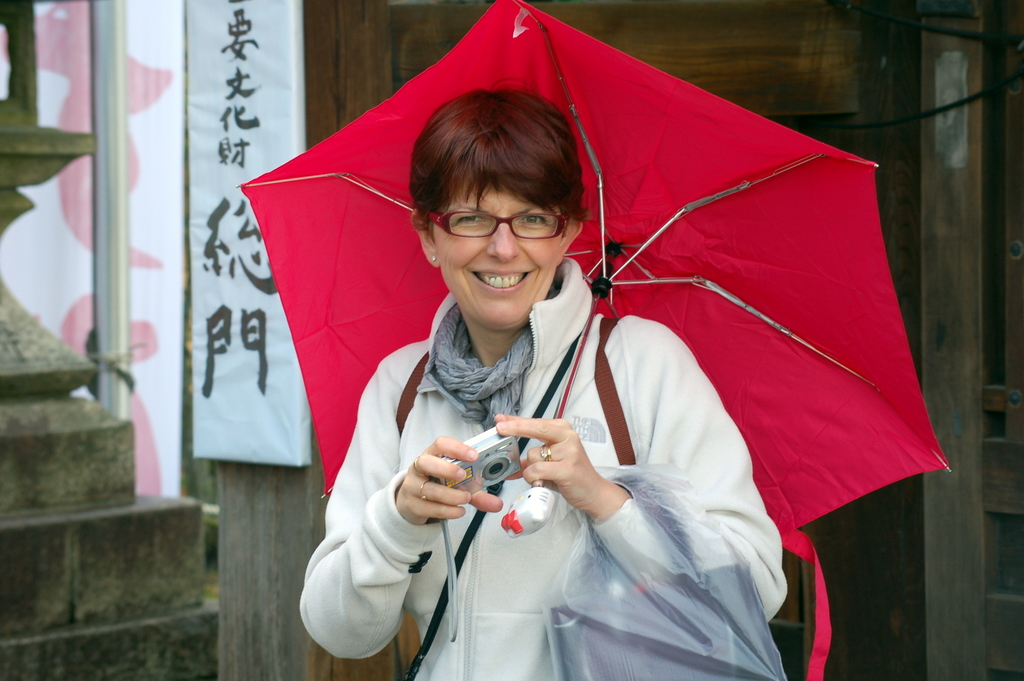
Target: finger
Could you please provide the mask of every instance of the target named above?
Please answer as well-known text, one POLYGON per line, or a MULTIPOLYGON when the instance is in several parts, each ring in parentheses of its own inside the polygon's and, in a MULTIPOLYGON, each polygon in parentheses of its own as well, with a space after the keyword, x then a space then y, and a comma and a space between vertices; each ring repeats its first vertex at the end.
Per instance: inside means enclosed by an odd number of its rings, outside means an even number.
POLYGON ((540 480, 549 480, 551 475, 556 472, 552 467, 553 459, 545 459, 544 454, 550 452, 549 445, 541 445, 527 450, 526 461, 522 471, 522 478, 531 485, 540 480))
POLYGON ((471 496, 470 504, 478 509, 486 512, 495 513, 501 511, 504 505, 502 500, 498 497, 485 491, 479 491, 471 496))
POLYGON ((416 478, 408 476, 399 490, 396 502, 400 514, 412 524, 419 525, 432 519, 452 519, 462 517, 466 512, 462 506, 470 501, 470 494, 460 490, 451 490, 445 486, 430 480, 422 480, 417 483, 416 478))
POLYGON ((447 486, 432 479, 427 480, 420 484, 417 490, 412 490, 415 496, 421 501, 446 505, 451 506, 461 506, 471 502, 471 495, 468 491, 447 486))
POLYGON ((434 456, 423 454, 415 459, 409 468, 407 476, 411 483, 418 484, 423 481, 441 479, 462 480, 466 471, 456 463, 434 456))
POLYGON ((446 436, 440 436, 423 452, 425 454, 437 457, 447 457, 467 461, 474 461, 478 456, 478 452, 464 442, 454 438, 446 436))
POLYGON ((572 474, 574 468, 570 460, 560 460, 556 458, 549 460, 542 459, 539 454, 531 452, 529 464, 523 469, 523 479, 532 484, 539 480, 554 481, 572 474))
POLYGON ((470 462, 475 461, 478 457, 476 450, 453 438, 447 437, 439 437, 418 457, 410 464, 410 471, 418 478, 435 478, 460 481, 465 477, 464 469, 457 463, 446 459, 452 459, 470 462))
POLYGON ((508 416, 496 422, 498 433, 504 436, 527 437, 549 443, 557 443, 565 440, 574 432, 568 421, 560 419, 539 419, 508 416))
POLYGON ((554 461, 555 457, 551 446, 543 443, 542 445, 530 448, 526 451, 525 462, 525 466, 531 466, 543 463, 548 463, 554 461))
POLYGON ((450 520, 460 518, 466 514, 466 510, 464 506, 460 505, 452 505, 431 501, 420 501, 416 513, 427 521, 437 519, 450 520))

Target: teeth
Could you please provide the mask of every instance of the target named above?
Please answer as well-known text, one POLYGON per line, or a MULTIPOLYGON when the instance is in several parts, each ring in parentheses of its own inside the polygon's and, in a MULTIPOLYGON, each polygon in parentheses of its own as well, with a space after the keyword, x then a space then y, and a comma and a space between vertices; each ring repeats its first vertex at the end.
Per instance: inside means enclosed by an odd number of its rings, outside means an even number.
POLYGON ((514 286, 522 280, 523 276, 522 274, 518 274, 509 276, 494 276, 477 274, 479 278, 490 286, 501 289, 514 286))

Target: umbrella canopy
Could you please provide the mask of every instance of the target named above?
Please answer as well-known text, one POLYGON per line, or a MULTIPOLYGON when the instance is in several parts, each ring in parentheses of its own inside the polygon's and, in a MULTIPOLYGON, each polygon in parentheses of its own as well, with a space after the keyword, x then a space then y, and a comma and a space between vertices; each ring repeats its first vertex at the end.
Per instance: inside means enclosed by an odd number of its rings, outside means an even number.
POLYGON ((946 466, 924 406, 887 265, 876 206, 873 164, 794 132, 637 61, 516 0, 497 0, 471 31, 441 62, 408 83, 395 95, 316 147, 244 186, 260 225, 300 361, 330 489, 348 448, 361 391, 381 359, 399 347, 426 337, 434 313, 447 291, 437 270, 427 264, 410 221, 408 181, 411 148, 428 117, 441 104, 471 89, 522 84, 549 98, 576 122, 592 220, 570 250, 590 276, 615 282, 605 305, 616 314, 638 314, 667 324, 689 345, 746 438, 754 459, 754 476, 771 516, 784 534, 861 495, 909 475, 946 466))

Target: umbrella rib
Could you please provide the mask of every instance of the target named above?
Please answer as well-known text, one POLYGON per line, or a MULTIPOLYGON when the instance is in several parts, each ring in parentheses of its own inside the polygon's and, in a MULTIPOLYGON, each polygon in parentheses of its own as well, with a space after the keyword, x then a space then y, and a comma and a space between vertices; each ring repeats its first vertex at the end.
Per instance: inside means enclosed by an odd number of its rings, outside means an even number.
POLYGON ((333 176, 347 181, 372 193, 411 212, 413 211, 413 208, 401 201, 389 196, 351 173, 340 173, 333 176))
POLYGON ((619 274, 672 225, 684 215, 702 207, 731 195, 750 188, 766 180, 771 179, 821 157, 826 156, 822 152, 804 156, 776 169, 769 174, 754 180, 746 180, 735 186, 712 195, 690 202, 682 207, 642 244, 637 247, 637 251, 630 256, 615 272, 610 278, 614 281, 619 274))
MULTIPOLYGON (((589 160, 596 177, 598 200, 599 221, 601 244, 605 243, 606 234, 605 211, 604 182, 603 170, 580 117, 579 113, 561 69, 546 26, 533 15, 525 5, 520 4, 521 9, 531 16, 537 24, 544 40, 557 77, 561 85, 576 127, 579 133, 589 160)), ((602 277, 608 277, 608 267, 607 258, 602 255, 601 261, 602 277)))
POLYGON ((333 177, 337 177, 337 173, 329 173, 325 174, 278 179, 259 182, 250 182, 239 185, 241 187, 255 187, 286 183, 300 181, 333 177))
POLYGON ((244 187, 254 187, 315 179, 332 178, 343 179, 409 211, 412 212, 413 208, 405 203, 386 194, 351 173, 328 173, 324 174, 281 179, 262 182, 252 182, 240 185, 244 187))
POLYGON ((652 272, 639 263, 635 263, 635 266, 645 275, 650 279, 658 278, 652 272))
POLYGON ((798 343, 865 382, 877 390, 877 386, 873 382, 799 336, 791 330, 745 302, 737 296, 719 285, 699 275, 694 276, 622 281, 617 282, 615 286, 660 284, 669 283, 692 284, 716 293, 798 343))
POLYGON ((877 390, 877 386, 865 377, 842 363, 822 350, 816 347, 796 334, 791 330, 769 317, 719 285, 699 276, 695 276, 693 283, 696 285, 714 292, 728 300, 795 341, 839 367, 862 380, 877 390))

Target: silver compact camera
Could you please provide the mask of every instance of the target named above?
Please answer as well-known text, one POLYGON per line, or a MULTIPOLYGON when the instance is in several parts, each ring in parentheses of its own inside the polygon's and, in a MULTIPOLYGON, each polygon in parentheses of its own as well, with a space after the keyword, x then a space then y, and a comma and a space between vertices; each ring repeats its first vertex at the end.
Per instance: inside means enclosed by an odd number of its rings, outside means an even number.
POLYGON ((495 427, 465 442, 476 450, 479 456, 476 461, 468 462, 443 456, 443 459, 457 464, 465 470, 465 476, 460 480, 437 480, 442 484, 451 487, 457 487, 473 493, 499 482, 520 471, 520 454, 517 439, 510 436, 500 436, 495 427))

